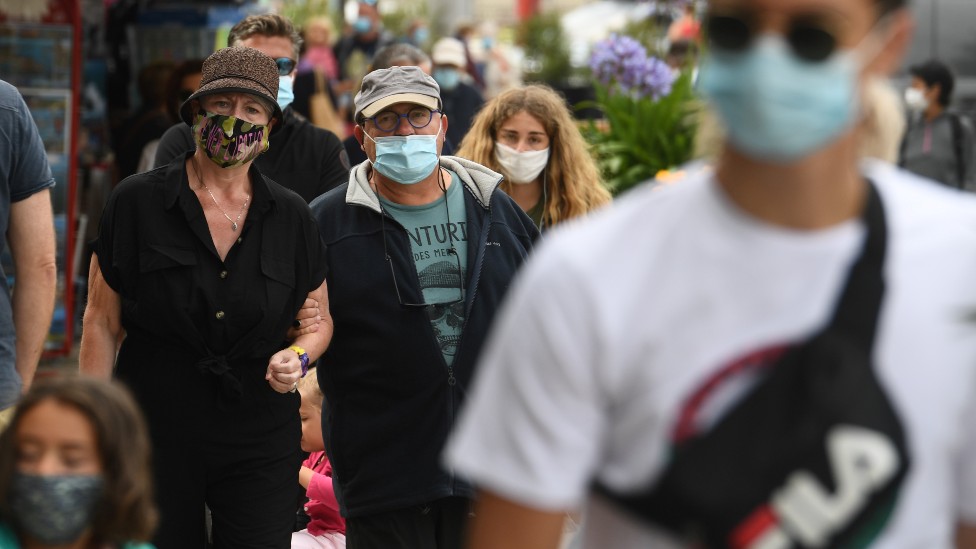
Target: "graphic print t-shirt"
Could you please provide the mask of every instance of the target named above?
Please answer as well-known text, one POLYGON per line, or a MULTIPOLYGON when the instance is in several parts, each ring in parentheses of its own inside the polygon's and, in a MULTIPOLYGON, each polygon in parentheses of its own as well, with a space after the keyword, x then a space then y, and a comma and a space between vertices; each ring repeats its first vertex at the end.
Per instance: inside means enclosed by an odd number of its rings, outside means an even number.
POLYGON ((467 239, 466 215, 462 183, 454 172, 450 172, 453 180, 444 197, 423 206, 406 206, 381 199, 385 210, 405 228, 410 240, 417 274, 424 299, 433 330, 446 363, 452 365, 464 321, 464 299, 462 282, 465 278, 467 239))

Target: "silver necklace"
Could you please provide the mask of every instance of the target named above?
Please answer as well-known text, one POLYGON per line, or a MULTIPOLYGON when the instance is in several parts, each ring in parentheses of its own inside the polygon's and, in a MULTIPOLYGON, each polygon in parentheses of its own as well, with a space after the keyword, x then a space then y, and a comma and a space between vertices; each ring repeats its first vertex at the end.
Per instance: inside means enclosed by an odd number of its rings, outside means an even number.
POLYGON ((245 194, 245 199, 240 211, 236 219, 232 219, 220 206, 215 197, 202 178, 194 158, 190 161, 193 165, 195 173, 202 186, 203 186, 210 196, 218 210, 222 213, 227 220, 231 222, 232 230, 236 232, 238 229, 238 223, 247 207, 250 198, 249 194, 245 194))

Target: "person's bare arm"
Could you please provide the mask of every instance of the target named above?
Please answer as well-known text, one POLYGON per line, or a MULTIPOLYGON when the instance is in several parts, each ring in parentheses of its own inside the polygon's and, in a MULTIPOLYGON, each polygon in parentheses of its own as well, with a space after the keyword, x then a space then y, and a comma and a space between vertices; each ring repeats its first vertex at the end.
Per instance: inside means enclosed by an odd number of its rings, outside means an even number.
MULTIPOLYGON (((308 294, 307 300, 313 300, 319 304, 319 314, 321 319, 316 330, 301 335, 294 340, 293 344, 304 349, 308 355, 310 363, 316 361, 326 350, 331 340, 333 332, 333 323, 329 309, 327 286, 324 280, 319 287, 308 294)), ((275 390, 283 393, 293 389, 301 375, 299 358, 294 350, 287 348, 276 353, 270 358, 266 375, 266 379, 275 390)))
POLYGON ((313 331, 299 335, 295 340, 295 345, 305 348, 312 362, 318 360, 330 344, 333 333, 333 322, 329 309, 327 284, 324 279, 322 284, 316 289, 309 293, 308 298, 318 303, 318 317, 317 328, 313 331))
POLYGON ((119 344, 123 335, 121 324, 121 298, 107 283, 101 273, 97 257, 93 254, 89 274, 89 289, 88 300, 83 319, 83 332, 79 357, 81 373, 108 380, 112 373, 119 344))
POLYGON ((976 549, 976 525, 960 522, 957 527, 956 544, 957 549, 976 549))
POLYGON ((566 511, 545 511, 527 507, 483 490, 479 493, 475 509, 475 515, 469 527, 469 540, 468 549, 556 549, 561 541, 566 511))
POLYGON ((56 242, 50 191, 45 189, 25 199, 12 203, 7 237, 13 259, 15 280, 12 298, 13 321, 16 335, 16 369, 22 379, 24 392, 30 387, 50 328, 54 306, 57 280, 56 263, 56 242))

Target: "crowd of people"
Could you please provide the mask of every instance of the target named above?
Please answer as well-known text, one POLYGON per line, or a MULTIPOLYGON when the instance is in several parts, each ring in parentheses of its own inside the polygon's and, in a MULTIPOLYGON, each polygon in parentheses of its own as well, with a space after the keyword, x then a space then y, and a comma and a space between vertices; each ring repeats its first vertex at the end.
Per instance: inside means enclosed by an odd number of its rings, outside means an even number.
POLYGON ((0 83, 0 212, 17 265, 15 292, 2 287, 0 407, 0 549, 559 548, 570 516, 583 521, 574 548, 704 547, 731 548, 839 547, 976 549, 976 291, 976 204, 971 123, 951 106, 952 70, 936 60, 914 66, 903 98, 887 82, 911 41, 912 20, 904 0, 713 0, 703 14, 689 8, 669 29, 675 42, 703 43, 696 85, 708 103, 709 165, 666 187, 645 185, 613 202, 565 98, 547 85, 530 84, 487 95, 461 34, 433 42, 420 19, 402 41, 384 31, 375 2, 361 1, 350 31, 336 42, 328 19, 311 19, 304 33, 280 14, 249 15, 230 30, 225 48, 179 66, 153 65, 144 78, 146 105, 126 123, 127 175, 112 192, 101 215, 90 266, 78 375, 32 382, 53 290, 47 291, 50 170, 26 106, 14 88, 0 83), (324 93, 334 111, 348 116, 345 138, 311 121, 309 93, 324 93))

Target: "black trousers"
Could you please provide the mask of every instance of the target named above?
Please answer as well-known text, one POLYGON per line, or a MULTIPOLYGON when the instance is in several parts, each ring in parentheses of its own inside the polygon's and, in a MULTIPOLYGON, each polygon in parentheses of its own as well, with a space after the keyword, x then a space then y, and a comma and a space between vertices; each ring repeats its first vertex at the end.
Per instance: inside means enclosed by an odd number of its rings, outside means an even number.
POLYGON ((295 487, 297 483, 297 472, 301 463, 297 442, 278 444, 268 441, 250 441, 250 445, 266 450, 259 455, 247 448, 243 442, 239 447, 229 448, 222 445, 211 445, 181 454, 187 457, 182 459, 169 452, 158 453, 155 462, 157 503, 160 509, 160 524, 153 542, 157 549, 204 549, 206 540, 204 502, 211 508, 214 549, 289 549, 295 517, 295 487))
POLYGON ((301 463, 300 445, 301 427, 299 414, 300 396, 292 393, 280 394, 272 390, 263 378, 267 358, 241 364, 242 395, 236 399, 224 393, 220 378, 168 357, 165 349, 147 348, 142 363, 121 355, 116 375, 130 387, 146 417, 152 444, 155 499, 159 510, 160 520, 152 542, 157 549, 204 549, 206 545, 205 505, 211 509, 213 549, 290 549, 296 504, 297 476, 301 463))
POLYGON ((459 497, 449 497, 421 505, 362 517, 346 518, 346 549, 462 549, 468 520, 471 514, 471 500, 459 497))

